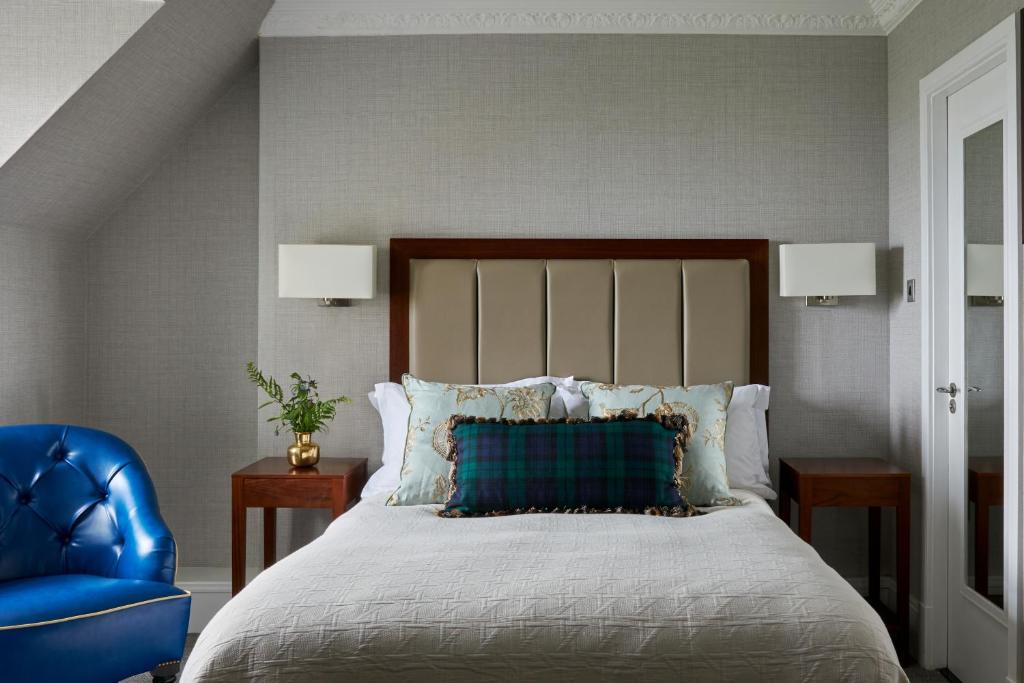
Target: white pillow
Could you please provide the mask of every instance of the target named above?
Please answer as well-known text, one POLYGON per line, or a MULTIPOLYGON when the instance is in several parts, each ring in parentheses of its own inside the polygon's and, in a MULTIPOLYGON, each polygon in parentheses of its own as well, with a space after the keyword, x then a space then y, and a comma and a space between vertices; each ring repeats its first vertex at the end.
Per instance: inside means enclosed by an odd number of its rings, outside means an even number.
POLYGON ((746 385, 735 387, 728 409, 725 448, 728 478, 731 487, 750 490, 767 499, 776 498, 768 472, 768 448, 766 419, 765 412, 768 408, 770 388, 762 385, 746 385))
POLYGON ((380 383, 375 385, 374 391, 368 394, 369 401, 379 414, 382 422, 383 434, 382 466, 370 476, 362 491, 363 497, 381 493, 393 493, 398 486, 409 417, 411 409, 402 385, 395 383, 380 383))
MULTIPOLYGON (((411 409, 403 385, 396 383, 378 383, 368 397, 370 402, 380 415, 383 428, 383 439, 382 466, 369 478, 362 492, 363 497, 385 492, 390 494, 398 487, 408 428, 408 422, 411 409)), ((509 387, 526 386, 542 383, 555 384, 556 393, 552 398, 549 413, 552 418, 586 416, 588 412, 587 400, 583 398, 579 383, 571 377, 553 377, 546 376, 525 379, 503 384, 479 385, 490 387, 509 387)))

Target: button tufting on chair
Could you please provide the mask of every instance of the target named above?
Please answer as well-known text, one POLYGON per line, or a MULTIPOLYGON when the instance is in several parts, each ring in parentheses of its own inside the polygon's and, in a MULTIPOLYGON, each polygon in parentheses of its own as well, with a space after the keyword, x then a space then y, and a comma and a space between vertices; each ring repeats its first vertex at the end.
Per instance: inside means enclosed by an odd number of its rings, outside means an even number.
POLYGON ((110 682, 141 673, 181 657, 189 615, 190 595, 173 585, 176 551, 173 537, 159 513, 155 492, 141 459, 129 446, 115 436, 94 430, 60 425, 0 426, 0 575, 0 658, 3 683, 51 680, 110 682))

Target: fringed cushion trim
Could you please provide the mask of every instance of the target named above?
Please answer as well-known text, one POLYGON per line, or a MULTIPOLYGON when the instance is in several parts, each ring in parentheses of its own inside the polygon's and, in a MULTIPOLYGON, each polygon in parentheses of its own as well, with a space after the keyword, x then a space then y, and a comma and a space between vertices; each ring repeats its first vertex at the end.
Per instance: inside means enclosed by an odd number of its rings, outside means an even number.
POLYGON ((483 417, 470 416, 459 414, 452 415, 447 422, 449 432, 456 426, 460 424, 472 423, 481 424, 486 423, 516 426, 521 425, 566 424, 589 424, 640 421, 648 421, 660 424, 667 429, 685 434, 684 438, 688 438, 689 424, 685 415, 679 413, 638 415, 635 411, 623 411, 612 416, 604 417, 595 416, 580 418, 579 417, 522 419, 483 417))
POLYGON ((649 507, 642 509, 633 509, 620 507, 603 509, 584 506, 575 508, 521 508, 510 510, 504 510, 469 513, 458 510, 439 509, 436 513, 439 517, 453 518, 472 517, 494 517, 511 515, 548 513, 561 514, 643 514, 652 516, 685 517, 697 516, 705 514, 688 503, 684 506, 668 507, 649 507))

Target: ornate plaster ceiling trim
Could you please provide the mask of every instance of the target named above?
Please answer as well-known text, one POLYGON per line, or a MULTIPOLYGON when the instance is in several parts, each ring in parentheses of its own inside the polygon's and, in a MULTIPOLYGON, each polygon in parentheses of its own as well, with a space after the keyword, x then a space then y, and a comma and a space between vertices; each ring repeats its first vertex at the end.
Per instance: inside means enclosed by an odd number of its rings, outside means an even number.
MULTIPOLYGON (((434 13, 370 13, 320 10, 314 17, 307 11, 282 10, 271 14, 261 31, 263 37, 309 36, 344 36, 521 33, 566 33, 719 34, 848 35, 883 35, 883 26, 874 14, 824 15, 805 13, 698 12, 690 13, 628 12, 456 12, 434 13)), ((916 4, 917 0, 871 0, 875 3, 916 4)))
POLYGON ((887 35, 893 30, 920 4, 921 0, 868 0, 872 10, 878 18, 879 22, 887 35))

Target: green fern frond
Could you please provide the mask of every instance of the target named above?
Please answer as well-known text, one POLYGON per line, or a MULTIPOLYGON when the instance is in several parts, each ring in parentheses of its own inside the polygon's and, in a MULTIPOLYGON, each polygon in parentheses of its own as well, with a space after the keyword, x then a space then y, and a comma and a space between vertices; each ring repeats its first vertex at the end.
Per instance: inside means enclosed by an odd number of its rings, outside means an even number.
POLYGON ((247 377, 272 399, 260 405, 258 410, 274 404, 280 405, 280 413, 267 419, 267 422, 276 422, 275 434, 279 433, 280 429, 285 426, 295 432, 311 432, 326 431, 328 423, 336 417, 337 404, 351 403, 351 399, 345 396, 320 400, 317 381, 311 377, 305 377, 294 371, 289 376, 294 382, 289 386, 290 392, 289 400, 285 400, 284 390, 274 378, 266 376, 257 368, 253 362, 249 362, 246 367, 247 377))

